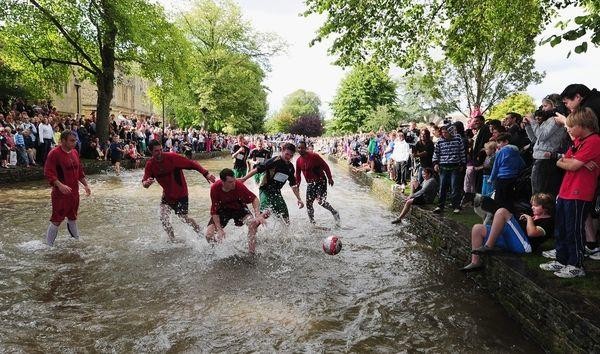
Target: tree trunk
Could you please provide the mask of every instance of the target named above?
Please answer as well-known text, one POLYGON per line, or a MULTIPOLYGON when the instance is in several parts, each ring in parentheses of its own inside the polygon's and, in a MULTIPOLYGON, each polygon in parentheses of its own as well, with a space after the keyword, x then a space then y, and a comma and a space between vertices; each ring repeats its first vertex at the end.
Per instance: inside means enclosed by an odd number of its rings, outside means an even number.
POLYGON ((114 86, 114 66, 112 70, 106 70, 97 77, 97 113, 96 132, 101 142, 107 141, 109 137, 110 112, 111 108, 110 107, 113 96, 114 86))

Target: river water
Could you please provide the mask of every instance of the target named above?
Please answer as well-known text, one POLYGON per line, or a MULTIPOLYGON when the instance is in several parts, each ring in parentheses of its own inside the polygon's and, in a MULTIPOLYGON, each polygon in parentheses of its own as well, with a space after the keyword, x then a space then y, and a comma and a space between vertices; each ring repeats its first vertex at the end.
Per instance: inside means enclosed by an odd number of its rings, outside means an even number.
MULTIPOLYGON (((392 215, 383 205, 339 168, 332 165, 336 183, 330 190, 329 202, 340 211, 343 228, 329 231, 307 227, 306 211, 297 209, 289 186, 284 189, 292 220, 289 228, 272 219, 258 232, 257 257, 247 256, 245 228, 226 227, 228 237, 221 246, 211 247, 185 224, 173 219, 178 241, 169 243, 157 217, 161 191, 157 184, 146 190, 140 186, 142 171, 127 171, 120 178, 108 174, 89 176, 93 196, 82 196, 79 219, 82 241, 70 240, 63 223, 54 248, 46 247, 42 241, 50 213, 49 190, 43 182, 21 184, 8 188, 0 188, 0 299, 0 352, 322 352, 481 352, 539 352, 497 305, 432 249, 390 222, 392 215), (342 236, 343 250, 336 256, 326 255, 321 248, 321 239, 332 234, 342 236)), ((190 194, 190 214, 204 226, 209 218, 208 184, 197 172, 186 171, 190 194)), ((315 204, 317 221, 323 226, 333 226, 331 214, 315 204)), ((214 174, 230 164, 229 160, 201 161, 214 174)), ((257 191, 254 181, 247 181, 250 188, 257 191)))

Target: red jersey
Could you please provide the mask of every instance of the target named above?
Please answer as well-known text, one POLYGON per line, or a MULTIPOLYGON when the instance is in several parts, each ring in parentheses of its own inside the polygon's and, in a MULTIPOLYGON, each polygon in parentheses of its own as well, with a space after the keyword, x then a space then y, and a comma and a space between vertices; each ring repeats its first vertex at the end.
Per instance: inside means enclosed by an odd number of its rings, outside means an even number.
POLYGON ((325 180, 325 174, 328 180, 332 180, 332 177, 330 169, 327 163, 316 153, 310 152, 308 150, 304 156, 299 156, 296 162, 296 182, 299 187, 301 180, 301 176, 300 172, 302 172, 307 182, 308 183, 325 180))
POLYGON ((196 170, 206 177, 210 173, 197 162, 175 153, 163 152, 161 162, 153 158, 147 161, 145 168, 145 172, 142 181, 146 180, 151 177, 156 179, 163 189, 163 198, 169 203, 173 203, 183 198, 188 196, 187 184, 183 173, 183 169, 196 170))
POLYGON ((54 196, 66 196, 58 190, 58 187, 54 186, 54 182, 58 180, 62 183, 71 188, 72 192, 71 196, 79 196, 79 181, 85 177, 84 173, 77 150, 73 149, 69 152, 64 151, 61 146, 57 146, 50 151, 47 157, 44 167, 44 174, 48 181, 53 187, 52 194, 54 196))
MULTIPOLYGON (((598 178, 600 174, 600 168, 594 168, 591 172, 584 166, 575 171, 566 171, 562 182, 558 196, 563 199, 572 200, 592 201, 595 194, 598 178)), ((586 163, 593 161, 600 167, 600 137, 597 133, 582 139, 576 138, 574 142, 574 147, 568 150, 564 157, 569 158, 573 158, 579 161, 586 163)))
POLYGON ((222 180, 218 180, 211 185, 210 194, 212 204, 211 205, 211 215, 216 215, 221 211, 227 210, 230 211, 236 211, 244 208, 248 204, 252 203, 256 196, 246 187, 242 181, 236 179, 235 188, 228 192, 222 191, 223 184, 222 180))

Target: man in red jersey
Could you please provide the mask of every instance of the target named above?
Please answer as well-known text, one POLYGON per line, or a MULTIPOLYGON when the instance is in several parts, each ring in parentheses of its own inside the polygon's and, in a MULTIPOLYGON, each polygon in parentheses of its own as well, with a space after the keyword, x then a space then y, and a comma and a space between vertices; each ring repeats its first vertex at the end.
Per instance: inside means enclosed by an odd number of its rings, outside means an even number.
POLYGON ((67 218, 67 228, 71 236, 76 239, 80 238, 76 222, 79 204, 79 183, 81 182, 84 187, 87 196, 89 196, 91 192, 86 180, 77 150, 75 150, 76 140, 76 136, 71 130, 64 130, 60 136, 60 144, 49 152, 44 167, 44 174, 52 188, 51 198, 52 208, 52 214, 46 236, 46 241, 49 246, 53 245, 58 233, 58 229, 63 220, 67 218))
POLYGON ((265 224, 265 219, 268 215, 268 211, 261 214, 259 199, 244 184, 242 180, 237 180, 234 176, 234 171, 226 168, 220 172, 220 180, 213 184, 210 191, 211 201, 211 215, 206 232, 206 238, 208 242, 221 242, 225 237, 225 233, 223 229, 232 218, 236 226, 243 226, 245 223, 248 227, 249 246, 249 253, 254 254, 256 246, 256 235, 257 229, 260 224, 265 224), (247 206, 247 204, 252 204, 254 212, 254 218, 247 206), (215 231, 217 234, 215 239, 215 231))
POLYGON ((308 151, 306 142, 301 141, 298 146, 299 157, 296 162, 296 174, 295 179, 299 188, 301 181, 301 171, 307 181, 306 202, 307 210, 310 222, 314 224, 314 212, 313 203, 315 200, 323 207, 331 212, 337 224, 339 225, 340 219, 339 212, 334 209, 326 200, 327 196, 327 181, 331 187, 334 183, 330 169, 326 162, 316 153, 308 151))
POLYGON ((142 181, 144 187, 148 188, 156 179, 163 189, 163 195, 161 201, 161 213, 160 218, 164 228, 171 240, 174 240, 174 232, 169 219, 170 208, 185 222, 193 227, 194 231, 201 233, 200 227, 195 220, 188 216, 188 193, 187 184, 183 172, 184 169, 195 170, 201 173, 209 183, 215 183, 215 177, 206 170, 197 162, 175 153, 163 152, 161 142, 154 140, 149 143, 149 148, 152 154, 152 158, 148 160, 145 167, 145 172, 142 181))

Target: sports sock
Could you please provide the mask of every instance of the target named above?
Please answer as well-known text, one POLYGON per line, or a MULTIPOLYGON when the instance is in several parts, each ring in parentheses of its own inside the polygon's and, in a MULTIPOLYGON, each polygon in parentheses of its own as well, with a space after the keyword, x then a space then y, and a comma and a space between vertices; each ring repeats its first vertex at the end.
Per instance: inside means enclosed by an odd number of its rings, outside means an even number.
POLYGON ((77 225, 76 220, 68 220, 67 223, 67 228, 72 238, 79 239, 79 233, 77 225))
POLYGON ((46 238, 46 242, 49 246, 53 246, 53 245, 58 233, 58 226, 50 222, 50 223, 47 230, 46 238))

